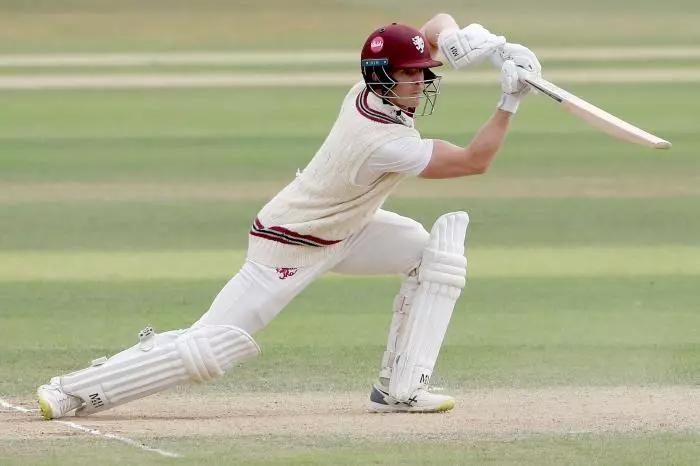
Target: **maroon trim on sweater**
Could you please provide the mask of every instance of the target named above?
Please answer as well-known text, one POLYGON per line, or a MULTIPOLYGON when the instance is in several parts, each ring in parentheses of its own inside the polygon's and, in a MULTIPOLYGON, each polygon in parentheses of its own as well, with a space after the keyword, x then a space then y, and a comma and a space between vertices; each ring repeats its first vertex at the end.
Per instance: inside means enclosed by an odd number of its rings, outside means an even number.
POLYGON ((321 247, 318 244, 299 239, 292 238, 282 233, 274 231, 267 229, 259 229, 254 225, 250 232, 255 236, 264 237, 268 239, 276 238, 280 240, 279 242, 283 242, 287 244, 291 244, 295 245, 304 246, 321 247))
POLYGON ((294 239, 306 240, 318 243, 324 246, 335 244, 340 242, 342 240, 327 240, 317 237, 310 235, 302 235, 282 227, 278 226, 273 226, 268 228, 270 230, 277 231, 286 235, 294 239))
POLYGON ((301 244, 288 241, 285 239, 281 237, 270 235, 269 235, 251 230, 249 233, 252 236, 260 237, 261 238, 274 241, 285 244, 298 246, 301 245, 301 244))
POLYGON ((373 109, 369 106, 368 99, 369 91, 366 87, 361 93, 359 93, 356 99, 356 108, 361 115, 373 121, 385 124, 401 124, 400 122, 393 119, 389 116, 373 109))
POLYGON ((266 228, 256 216, 250 233, 255 236, 271 239, 287 244, 302 245, 317 247, 327 246, 338 243, 343 240, 327 240, 310 235, 303 235, 279 226, 274 226, 266 228))

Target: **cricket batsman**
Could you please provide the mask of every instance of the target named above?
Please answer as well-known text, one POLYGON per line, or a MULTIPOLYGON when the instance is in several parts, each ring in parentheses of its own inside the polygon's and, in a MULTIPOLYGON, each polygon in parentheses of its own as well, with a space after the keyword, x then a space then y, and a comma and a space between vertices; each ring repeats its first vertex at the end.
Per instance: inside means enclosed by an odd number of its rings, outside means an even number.
POLYGON ((457 299, 466 280, 465 239, 469 218, 465 212, 446 213, 437 219, 429 234, 419 222, 382 209, 381 205, 402 180, 415 176, 431 179, 460 177, 485 173, 503 143, 512 116, 529 89, 522 79, 541 74, 540 64, 531 50, 493 34, 477 23, 461 28, 449 14, 438 14, 419 29, 393 22, 369 34, 360 53, 361 80, 346 95, 330 133, 304 170, 261 209, 252 222, 246 261, 239 272, 221 290, 206 313, 188 329, 156 333, 149 327, 140 332, 138 344, 113 356, 96 359, 88 368, 57 377, 38 389, 39 406, 46 419, 60 418, 73 411, 80 416, 102 411, 189 381, 208 381, 221 376, 234 365, 261 353, 252 335, 264 328, 296 295, 328 271, 344 274, 401 274, 404 278, 393 304, 393 316, 377 380, 370 393, 370 412, 441 412, 454 408, 454 398, 429 391, 429 382, 457 299), (433 112, 441 79, 432 69, 441 66, 438 53, 453 67, 460 70, 489 59, 500 70, 502 92, 495 111, 465 148, 443 140, 421 138, 413 118, 433 112))

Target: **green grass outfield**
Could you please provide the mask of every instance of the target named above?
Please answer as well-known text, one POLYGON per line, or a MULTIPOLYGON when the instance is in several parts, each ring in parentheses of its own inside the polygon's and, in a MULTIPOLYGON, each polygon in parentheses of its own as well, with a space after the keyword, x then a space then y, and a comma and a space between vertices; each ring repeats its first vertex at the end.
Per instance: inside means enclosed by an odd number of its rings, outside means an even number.
POLYGON ((507 34, 512 41, 541 45, 631 45, 696 44, 700 36, 697 25, 700 14, 698 3, 692 0, 671 0, 664 2, 649 0, 591 0, 585 3, 573 0, 541 0, 535 6, 512 0, 495 3, 488 0, 476 0, 468 3, 458 0, 449 0, 433 3, 417 0, 395 0, 324 2, 271 0, 264 2, 249 0, 202 0, 194 7, 188 0, 151 0, 148 4, 135 0, 116 2, 105 0, 41 0, 28 3, 22 0, 4 0, 0 5, 0 50, 7 52, 35 52, 161 50, 295 49, 299 48, 332 49, 342 46, 358 47, 368 32, 378 25, 400 20, 418 26, 438 11, 450 12, 462 23, 480 22, 495 31, 507 34))
MULTIPOLYGON (((245 437, 232 442, 225 435, 204 441, 198 439, 164 442, 165 446, 193 451, 192 464, 216 465, 230 460, 232 464, 268 465, 387 464, 433 465, 456 464, 492 464, 518 466, 523 464, 587 466, 591 464, 644 465, 674 464, 679 465, 695 464, 699 450, 696 436, 684 434, 643 436, 621 436, 615 439, 601 438, 587 435, 529 438, 505 441, 446 441, 434 440, 385 442, 377 441, 354 442, 338 437, 306 438, 270 436, 265 438, 245 437)), ((104 442, 90 439, 82 441, 60 439, 41 442, 40 446, 52 452, 44 458, 36 458, 37 442, 19 442, 4 443, 16 452, 12 457, 0 455, 0 459, 8 466, 25 465, 28 459, 37 465, 53 465, 61 458, 71 458, 71 464, 93 464, 95 456, 99 457, 100 465, 145 464, 143 453, 128 447, 106 447, 104 442)), ((155 458, 149 464, 181 464, 185 461, 166 458, 155 458)))
MULTIPOLYGON (((159 329, 183 327, 195 320, 242 261, 249 222, 268 195, 288 181, 321 142, 344 90, 332 88, 318 91, 240 90, 5 93, 6 116, 0 138, 6 151, 0 159, 0 216, 3 226, 0 232, 0 394, 30 400, 35 386, 55 374, 131 344, 139 328, 148 323, 159 329)), ((606 138, 567 116, 544 99, 529 98, 513 124, 513 132, 489 175, 452 182, 420 181, 408 185, 388 206, 428 225, 445 210, 466 209, 473 215, 469 241, 472 278, 456 310, 435 380, 449 391, 503 387, 659 385, 687 386, 697 384, 700 348, 697 282, 700 274, 697 137, 693 132, 692 86, 631 86, 615 90, 602 86, 580 86, 577 91, 674 141, 674 149, 667 153, 653 152, 606 138)), ((375 375, 398 277, 348 278, 333 274, 313 285, 258 336, 266 354, 201 392, 363 392, 375 375)), ((463 461, 538 464, 541 455, 550 455, 552 464, 645 462, 682 464, 696 453, 697 432, 682 434, 538 436, 505 443, 471 440, 440 447, 430 443, 410 457, 417 463, 463 461)), ((219 453, 245 451, 250 462, 330 462, 401 461, 387 452, 392 439, 359 445, 323 437, 301 452, 294 442, 310 442, 302 434, 268 449, 253 439, 192 439, 193 445, 207 440, 218 446, 209 452, 176 438, 143 438, 197 461, 213 461, 219 453)), ((497 91, 447 87, 437 114, 421 123, 425 134, 465 142, 490 111, 497 91)), ((78 456, 89 462, 92 442, 104 450, 144 461, 171 461, 103 441, 36 440, 31 447, 17 439, 0 443, 7 461, 59 462, 76 447, 78 456)))
MULTIPOLYGON (((250 222, 261 205, 301 169, 329 131, 346 88, 293 88, 264 89, 3 91, 0 118, 0 398, 29 407, 36 386, 51 377, 132 344, 146 323, 160 330, 185 327, 198 318, 243 260, 250 222)), ((541 97, 528 97, 515 118, 505 146, 488 175, 458 180, 406 182, 386 206, 428 226, 443 212, 466 209, 471 216, 468 246, 471 279, 456 309, 433 381, 464 403, 468 391, 638 387, 697 387, 700 379, 700 171, 697 84, 563 84, 576 94, 675 143, 671 152, 657 152, 616 141, 596 132, 541 97)), ((1 408, 0 464, 457 464, 692 464, 700 456, 698 428, 675 430, 672 422, 652 430, 523 432, 494 438, 470 436, 457 430, 443 437, 390 433, 342 436, 327 432, 200 435, 195 427, 185 436, 159 431, 149 420, 178 425, 186 419, 142 412, 131 435, 127 418, 116 433, 185 456, 176 460, 51 424, 46 426, 1 408), (43 433, 28 438, 20 433, 32 426, 43 433)), ((250 4, 206 1, 193 13, 184 3, 88 2, 2 2, 0 20, 1 53, 108 51, 273 50, 293 47, 349 50, 374 24, 387 21, 398 2, 344 2, 314 10, 304 1, 293 12, 272 1, 257 10, 250 4), (327 21, 333 15, 347 19, 341 24, 327 21)), ((265 353, 217 382, 183 392, 214 399, 246 393, 264 397, 363 395, 376 375, 399 277, 346 277, 330 274, 308 288, 257 337, 265 353)), ((446 2, 444 10, 477 17, 526 43, 547 46, 696 44, 699 13, 696 2, 596 2, 564 11, 559 2, 539 3, 536 10, 508 1, 510 16, 489 2, 446 2)), ((492 111, 499 94, 497 85, 454 86, 447 76, 435 115, 418 121, 423 135, 465 144, 492 111)), ((693 59, 553 64, 555 68, 688 68, 693 59)), ((152 68, 1 68, 0 74, 144 73, 152 68)), ((299 67, 242 67, 162 67, 168 73, 222 71, 301 71, 299 67)), ((110 432, 108 420, 79 420, 84 424, 110 432)), ((415 5, 408 19, 427 17, 427 6, 415 5)), ((424 416, 406 417, 406 422, 422 423, 424 416)))

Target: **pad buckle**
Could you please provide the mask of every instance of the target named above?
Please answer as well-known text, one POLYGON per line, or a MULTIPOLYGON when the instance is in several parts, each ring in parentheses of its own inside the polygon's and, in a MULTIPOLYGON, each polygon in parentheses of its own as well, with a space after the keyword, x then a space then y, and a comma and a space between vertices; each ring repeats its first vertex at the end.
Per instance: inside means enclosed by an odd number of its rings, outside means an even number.
POLYGON ((142 330, 138 333, 139 343, 139 349, 143 351, 150 351, 154 347, 155 341, 155 337, 156 333, 151 326, 147 326, 142 330))
POLYGON ((101 356, 103 357, 97 358, 91 361, 91 365, 92 367, 99 366, 105 363, 108 359, 106 356, 101 356))

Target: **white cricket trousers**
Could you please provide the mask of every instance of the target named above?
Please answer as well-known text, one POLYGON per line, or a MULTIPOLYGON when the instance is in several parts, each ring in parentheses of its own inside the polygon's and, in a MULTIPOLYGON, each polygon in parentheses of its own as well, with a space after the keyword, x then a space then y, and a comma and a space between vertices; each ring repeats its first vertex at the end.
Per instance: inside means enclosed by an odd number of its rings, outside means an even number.
POLYGON ((388 211, 378 210, 370 223, 357 233, 344 240, 337 253, 320 263, 296 269, 280 269, 266 266, 247 260, 239 272, 227 283, 214 300, 210 308, 195 324, 218 325, 233 325, 253 334, 265 327, 291 300, 315 280, 328 271, 346 274, 407 274, 419 265, 423 251, 429 242, 429 234, 421 224, 413 220, 388 211))

